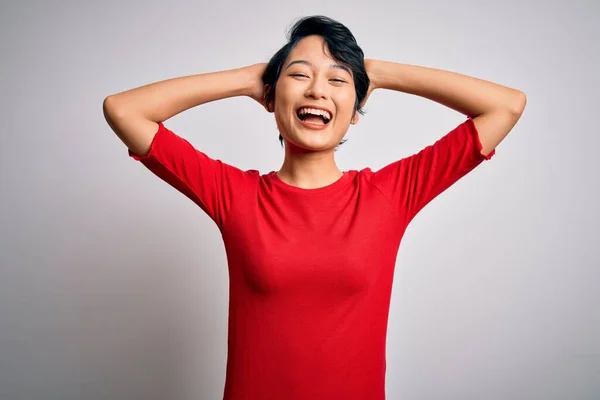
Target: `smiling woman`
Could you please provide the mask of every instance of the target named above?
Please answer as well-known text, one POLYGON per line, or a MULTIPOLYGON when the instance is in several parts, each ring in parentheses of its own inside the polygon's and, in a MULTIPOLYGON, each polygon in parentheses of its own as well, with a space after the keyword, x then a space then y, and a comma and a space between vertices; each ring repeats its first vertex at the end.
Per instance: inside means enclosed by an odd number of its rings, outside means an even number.
MULTIPOLYGON (((280 75, 298 80, 294 86, 287 85, 286 90, 293 90, 312 100, 310 106, 317 108, 334 108, 341 112, 341 120, 334 116, 336 129, 325 143, 306 143, 278 118, 275 109, 277 124, 280 132, 279 139, 282 145, 286 142, 286 158, 290 158, 287 154, 297 148, 325 151, 329 154, 328 162, 321 165, 321 173, 326 176, 330 170, 334 176, 340 173, 331 154, 331 147, 334 151, 346 140, 342 140, 351 124, 358 123, 358 114, 363 113, 361 104, 367 95, 369 84, 369 78, 365 67, 364 54, 350 30, 341 23, 323 16, 315 16, 299 20, 291 29, 287 43, 273 56, 267 65, 262 78, 265 85, 265 100, 268 109, 272 111, 275 98, 288 95, 287 91, 281 93, 277 90, 280 75), (338 110, 336 106, 343 107, 338 110)), ((280 175, 291 175, 284 164, 280 175)))
POLYGON ((255 64, 239 69, 168 79, 107 97, 102 107, 108 124, 127 146, 129 155, 194 202, 218 225, 226 248, 230 282, 227 369, 223 400, 303 400, 308 399, 385 400, 385 388, 387 323, 394 270, 400 244, 408 224, 425 205, 494 154, 496 146, 517 122, 526 104, 523 92, 492 83, 446 71, 366 59, 349 30, 343 24, 322 16, 303 18, 293 28, 289 42, 266 64, 255 64), (351 125, 357 123, 366 100, 375 88, 395 90, 422 96, 468 115, 466 120, 443 135, 438 141, 410 156, 392 162, 375 172, 370 169, 339 171, 333 155, 351 125), (197 105, 233 96, 249 96, 274 114, 281 140, 285 142, 285 158, 279 171, 242 170, 209 156, 163 125, 166 119, 197 105))
MULTIPOLYGON (((302 103, 295 111, 301 121, 308 121, 307 127, 321 127, 331 121, 333 117, 348 111, 355 112, 353 108, 355 100, 353 78, 349 68, 334 64, 326 65, 331 61, 330 57, 323 49, 323 39, 318 36, 310 36, 302 41, 291 53, 288 58, 305 56, 316 61, 295 60, 288 63, 283 72, 284 77, 279 85, 273 84, 276 88, 276 96, 281 99, 287 97, 302 103)), ((302 146, 294 141, 290 131, 286 131, 279 123, 278 127, 288 142, 288 147, 292 144, 302 146)), ((346 122, 344 131, 340 129, 340 134, 345 135, 350 123, 346 122)), ((268 109, 273 109, 274 97, 269 100, 268 109)), ((283 100, 277 104, 286 104, 283 100)), ((268 89, 271 84, 266 84, 268 89)), ((341 129, 345 126, 340 124, 341 129)), ((337 139, 336 134, 333 139, 337 139)))
MULTIPOLYGON (((335 162, 334 151, 339 147, 351 124, 357 124, 360 108, 360 102, 364 96, 364 87, 356 87, 354 69, 357 75, 366 75, 362 51, 357 45, 351 46, 353 37, 349 31, 344 36, 339 32, 334 36, 331 47, 335 50, 330 50, 327 37, 313 34, 300 23, 293 32, 291 41, 271 59, 263 76, 266 94, 265 99, 267 109, 274 113, 282 144, 285 139, 285 157, 283 165, 278 174, 279 178, 294 184, 301 184, 300 180, 314 178, 316 174, 327 183, 336 180, 341 172, 335 162), (360 60, 352 65, 342 64, 343 60, 354 59, 360 60), (307 112, 302 119, 298 111, 301 110, 313 110, 314 116, 307 112), (322 117, 317 110, 325 111, 329 116, 322 117), (347 53, 359 53, 361 57, 351 57, 347 53), (336 40, 344 42, 343 46, 337 45, 336 40), (272 72, 282 70, 280 76, 272 72), (336 53, 339 59, 333 58, 336 53)), ((368 77, 363 77, 360 81, 368 83, 368 77)))

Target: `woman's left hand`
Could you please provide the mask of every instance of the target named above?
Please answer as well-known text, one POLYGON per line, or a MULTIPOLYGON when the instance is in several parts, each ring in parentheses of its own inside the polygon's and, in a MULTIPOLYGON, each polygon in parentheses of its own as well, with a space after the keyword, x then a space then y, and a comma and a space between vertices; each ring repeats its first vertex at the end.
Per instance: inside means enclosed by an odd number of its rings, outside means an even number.
POLYGON ((361 104, 362 108, 366 103, 373 90, 377 87, 376 84, 374 75, 373 70, 373 65, 375 61, 375 60, 370 59, 364 59, 366 71, 370 81, 370 84, 366 95, 361 104))

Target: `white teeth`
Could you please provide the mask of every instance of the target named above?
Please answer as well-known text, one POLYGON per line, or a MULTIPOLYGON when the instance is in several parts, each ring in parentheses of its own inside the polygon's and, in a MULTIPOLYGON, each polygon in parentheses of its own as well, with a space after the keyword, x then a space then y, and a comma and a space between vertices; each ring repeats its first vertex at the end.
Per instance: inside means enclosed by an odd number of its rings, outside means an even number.
POLYGON ((318 109, 308 108, 301 108, 298 113, 301 115, 309 113, 313 115, 316 115, 323 116, 329 120, 331 120, 331 115, 326 111, 318 109))

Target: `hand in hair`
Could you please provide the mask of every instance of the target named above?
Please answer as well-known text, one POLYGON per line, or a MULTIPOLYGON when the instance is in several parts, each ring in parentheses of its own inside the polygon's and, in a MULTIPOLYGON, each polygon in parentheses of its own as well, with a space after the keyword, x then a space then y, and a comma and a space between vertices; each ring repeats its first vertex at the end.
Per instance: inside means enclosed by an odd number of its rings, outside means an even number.
POLYGON ((361 103, 360 107, 364 107, 369 97, 374 89, 376 89, 376 80, 374 76, 373 69, 373 61, 375 60, 367 59, 365 57, 364 63, 365 61, 365 67, 370 83, 366 95, 361 103))
POLYGON ((269 111, 265 103, 265 86, 263 82, 262 77, 266 68, 267 64, 265 63, 257 63, 244 68, 248 71, 250 80, 248 96, 258 102, 262 106, 269 111))

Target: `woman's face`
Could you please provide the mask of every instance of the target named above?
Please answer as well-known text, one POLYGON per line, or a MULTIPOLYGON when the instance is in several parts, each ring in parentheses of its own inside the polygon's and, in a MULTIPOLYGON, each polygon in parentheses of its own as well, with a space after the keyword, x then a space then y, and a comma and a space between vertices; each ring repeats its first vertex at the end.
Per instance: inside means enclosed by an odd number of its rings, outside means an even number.
POLYGON ((332 150, 343 139, 350 125, 358 122, 358 114, 353 112, 356 96, 353 78, 351 71, 334 60, 326 52, 326 46, 322 37, 314 35, 302 39, 290 53, 282 68, 276 87, 274 110, 276 122, 281 135, 290 143, 300 149, 315 151, 332 150))

